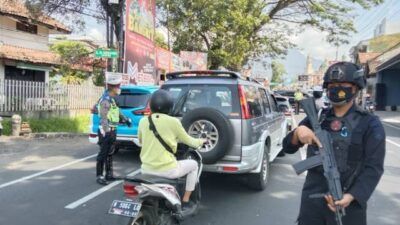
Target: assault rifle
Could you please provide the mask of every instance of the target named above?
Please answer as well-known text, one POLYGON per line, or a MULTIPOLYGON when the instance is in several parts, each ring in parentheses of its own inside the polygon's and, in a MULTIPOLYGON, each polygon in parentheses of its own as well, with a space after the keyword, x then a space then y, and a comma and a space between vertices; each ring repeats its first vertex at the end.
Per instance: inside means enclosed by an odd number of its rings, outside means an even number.
MULTIPOLYGON (((293 167, 298 175, 311 168, 318 166, 322 164, 323 165, 324 173, 329 189, 329 194, 333 196, 334 201, 341 200, 343 197, 343 193, 340 178, 340 174, 338 170, 336 161, 333 149, 331 136, 328 131, 322 129, 318 120, 317 110, 315 104, 314 98, 308 98, 300 101, 300 103, 305 112, 313 130, 316 136, 322 145, 319 149, 319 154, 315 155, 293 165, 293 167)), ((340 206, 336 206, 336 210, 335 215, 337 224, 342 225, 342 218, 345 214, 344 208, 340 206)), ((323 194, 318 196, 323 196, 323 194)))

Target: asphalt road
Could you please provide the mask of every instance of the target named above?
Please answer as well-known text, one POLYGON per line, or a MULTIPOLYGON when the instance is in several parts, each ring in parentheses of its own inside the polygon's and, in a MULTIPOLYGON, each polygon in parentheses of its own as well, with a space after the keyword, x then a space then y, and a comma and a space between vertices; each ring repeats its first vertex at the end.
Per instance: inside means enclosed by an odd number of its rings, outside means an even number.
MULTIPOLYGON (((11 225, 122 225, 126 224, 126 219, 106 214, 113 199, 123 199, 121 184, 117 182, 105 187, 100 186, 95 183, 95 156, 97 152, 97 146, 89 144, 85 138, 74 138, 76 139, 8 142, 0 142, 0 225, 11 225)), ((239 177, 214 174, 205 174, 202 178, 203 200, 199 214, 183 223, 185 225, 287 225, 294 224, 297 216, 301 189, 305 176, 297 176, 293 171, 290 165, 302 159, 299 153, 277 159, 271 166, 271 177, 270 182, 266 190, 262 192, 256 192, 248 189, 244 180, 239 177)), ((385 126, 387 138, 387 151, 385 173, 377 189, 369 202, 368 219, 370 225, 399 225, 400 216, 400 124, 392 123, 385 126)), ((116 157, 115 163, 116 173, 122 175, 134 172, 139 168, 138 154, 131 151, 121 151, 116 157)))

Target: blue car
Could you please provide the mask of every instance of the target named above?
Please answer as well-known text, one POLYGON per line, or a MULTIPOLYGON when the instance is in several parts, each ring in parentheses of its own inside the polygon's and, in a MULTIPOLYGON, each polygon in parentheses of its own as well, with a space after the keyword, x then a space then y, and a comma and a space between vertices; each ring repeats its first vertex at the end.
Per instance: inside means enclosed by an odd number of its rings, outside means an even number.
MULTIPOLYGON (((120 108, 121 112, 127 117, 131 119, 132 123, 131 128, 123 124, 119 125, 117 129, 117 141, 115 146, 117 150, 122 147, 140 147, 137 136, 138 130, 138 125, 141 118, 146 115, 150 115, 149 101, 151 94, 160 88, 156 86, 121 86, 121 94, 115 98, 117 104, 120 108)), ((92 144, 97 144, 98 140, 98 132, 100 123, 100 119, 98 113, 97 104, 91 109, 91 116, 89 140, 92 144)))

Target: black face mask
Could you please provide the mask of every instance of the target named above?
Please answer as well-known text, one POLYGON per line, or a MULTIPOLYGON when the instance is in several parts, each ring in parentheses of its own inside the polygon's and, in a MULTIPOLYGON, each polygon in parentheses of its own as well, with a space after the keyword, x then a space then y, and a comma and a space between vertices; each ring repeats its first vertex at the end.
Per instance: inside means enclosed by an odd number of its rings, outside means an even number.
POLYGON ((352 87, 344 87, 338 86, 340 87, 336 87, 328 88, 328 97, 330 101, 331 101, 333 105, 342 105, 351 101, 353 98, 355 94, 352 93, 352 87))

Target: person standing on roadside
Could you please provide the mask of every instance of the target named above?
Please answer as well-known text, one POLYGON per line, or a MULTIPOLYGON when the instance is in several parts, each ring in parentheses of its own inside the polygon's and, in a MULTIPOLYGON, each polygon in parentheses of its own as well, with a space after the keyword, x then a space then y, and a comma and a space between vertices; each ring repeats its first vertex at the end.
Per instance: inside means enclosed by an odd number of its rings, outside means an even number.
MULTIPOLYGON (((324 76, 323 87, 327 89, 327 95, 332 104, 332 108, 324 110, 320 117, 321 128, 330 133, 336 161, 342 184, 343 196, 342 200, 334 201, 330 194, 322 165, 308 170, 302 193, 300 209, 298 220, 298 225, 336 225, 335 215, 336 205, 345 209, 346 214, 342 219, 343 225, 367 225, 366 216, 367 202, 375 189, 384 171, 385 143, 385 133, 379 118, 357 107, 355 101, 358 92, 364 88, 366 83, 363 70, 355 64, 348 62, 339 62, 329 67, 324 76), (323 195, 326 199, 314 197, 323 195)), ((319 148, 323 147, 315 135, 307 118, 305 118, 296 129, 287 135, 283 142, 283 150, 287 153, 295 153, 303 145, 307 144, 307 158, 319 154, 319 148)))
POLYGON ((300 110, 300 102, 303 98, 303 93, 299 90, 301 89, 297 89, 294 95, 295 103, 296 105, 295 114, 298 115, 300 110))
POLYGON ((99 115, 100 119, 99 136, 99 140, 100 150, 97 156, 96 172, 97 182, 102 185, 107 185, 109 181, 114 181, 115 179, 113 175, 113 151, 112 153, 113 146, 116 140, 116 130, 119 123, 121 122, 126 123, 129 127, 131 124, 130 120, 121 114, 119 107, 118 107, 114 98, 119 95, 121 91, 120 86, 122 79, 121 75, 113 74, 110 75, 106 76, 106 81, 107 89, 104 93, 99 101, 98 106, 99 115), (105 177, 103 176, 104 170, 104 166, 106 169, 105 177))

